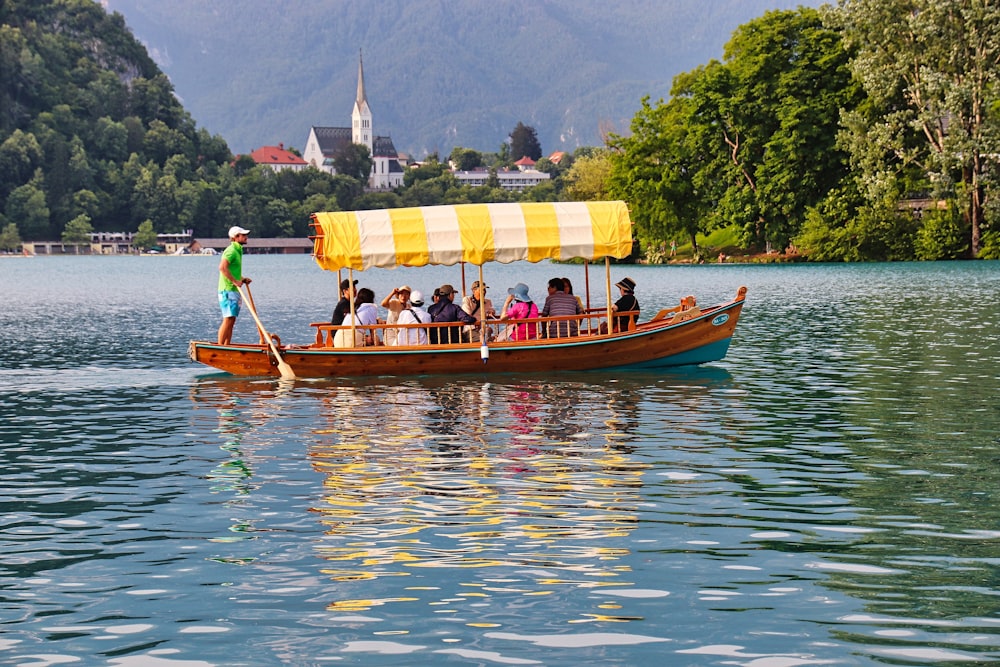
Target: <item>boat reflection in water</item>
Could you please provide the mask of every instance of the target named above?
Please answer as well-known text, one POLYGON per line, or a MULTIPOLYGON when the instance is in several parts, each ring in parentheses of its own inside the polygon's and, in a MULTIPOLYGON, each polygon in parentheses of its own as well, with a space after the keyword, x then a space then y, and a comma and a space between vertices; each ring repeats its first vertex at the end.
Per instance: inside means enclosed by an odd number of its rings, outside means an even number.
POLYGON ((404 577, 398 584, 343 586, 345 596, 328 604, 331 610, 356 613, 389 603, 428 600, 426 593, 416 596, 411 591, 435 589, 425 613, 439 612, 459 600, 500 597, 513 600, 511 611, 534 596, 553 595, 562 587, 626 586, 627 568, 620 561, 625 539, 636 523, 637 488, 646 465, 629 459, 626 447, 614 437, 618 433, 593 417, 606 410, 607 391, 573 391, 531 381, 507 385, 447 383, 386 388, 387 419, 376 429, 354 416, 371 409, 367 393, 351 385, 329 391, 329 426, 315 430, 316 441, 307 452, 314 466, 325 475, 323 504, 316 507, 327 535, 318 549, 331 566, 325 573, 342 583, 404 577), (432 568, 447 568, 451 574, 427 573, 432 568))
MULTIPOLYGON (((494 384, 463 376, 397 380, 281 381, 223 377, 203 378, 194 397, 220 419, 218 429, 233 460, 217 465, 212 474, 219 492, 230 493, 235 517, 230 535, 217 540, 264 539, 276 522, 261 511, 270 489, 260 488, 256 508, 245 496, 273 480, 253 481, 254 469, 304 463, 322 482, 307 481, 308 510, 314 513, 323 532, 308 536, 311 551, 325 562, 315 571, 328 581, 313 591, 333 622, 350 627, 360 623, 390 633, 434 621, 462 622, 475 628, 518 627, 526 610, 563 623, 620 622, 638 618, 622 613, 621 597, 667 595, 664 591, 636 590, 631 573, 642 498, 643 476, 656 461, 636 455, 635 444, 664 428, 642 410, 664 391, 696 401, 730 382, 727 371, 703 366, 677 375, 580 373, 514 377, 494 384), (585 591, 609 593, 590 600, 585 591), (278 464, 275 457, 299 459, 278 464), (376 607, 379 619, 367 616, 376 607)), ((232 545, 234 551, 221 560, 246 563, 271 548, 232 545)), ((308 532, 308 524, 287 516, 284 521, 308 532)))

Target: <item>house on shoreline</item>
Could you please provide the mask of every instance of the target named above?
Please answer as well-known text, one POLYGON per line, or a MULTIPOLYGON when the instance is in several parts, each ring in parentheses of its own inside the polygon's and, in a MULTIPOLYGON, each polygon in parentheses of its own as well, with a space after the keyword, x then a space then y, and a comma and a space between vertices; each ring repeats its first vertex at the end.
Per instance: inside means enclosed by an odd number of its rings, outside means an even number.
POLYGON ((308 164, 303 158, 290 151, 285 149, 283 143, 280 143, 276 146, 263 146, 251 152, 249 156, 256 164, 266 166, 276 172, 288 169, 294 171, 300 171, 306 168, 308 164))

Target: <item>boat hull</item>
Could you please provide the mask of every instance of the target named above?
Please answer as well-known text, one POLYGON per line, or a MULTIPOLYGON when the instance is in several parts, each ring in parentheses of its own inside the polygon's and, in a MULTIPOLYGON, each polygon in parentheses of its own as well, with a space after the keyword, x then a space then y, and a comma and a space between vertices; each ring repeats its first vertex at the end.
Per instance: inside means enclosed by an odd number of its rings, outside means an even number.
MULTIPOLYGON (((326 377, 406 376, 629 369, 645 370, 708 363, 722 359, 726 354, 743 306, 741 299, 708 309, 694 318, 672 324, 665 320, 641 323, 636 330, 619 334, 550 340, 490 343, 488 360, 482 360, 478 343, 450 346, 338 348, 289 346, 281 349, 282 358, 294 371, 296 377, 320 378, 326 377)), ((274 355, 266 346, 245 344, 220 345, 212 342, 191 341, 189 353, 194 361, 238 376, 281 376, 274 355)))

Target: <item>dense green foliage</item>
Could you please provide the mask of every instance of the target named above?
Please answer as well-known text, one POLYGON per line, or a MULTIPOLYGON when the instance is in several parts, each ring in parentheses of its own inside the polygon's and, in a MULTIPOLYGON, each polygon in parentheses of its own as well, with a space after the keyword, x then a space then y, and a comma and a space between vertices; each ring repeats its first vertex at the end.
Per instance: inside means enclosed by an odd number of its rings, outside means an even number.
POLYGON ((780 251, 792 244, 816 261, 939 259, 1000 256, 1000 232, 997 228, 997 159, 1000 148, 1000 6, 975 0, 841 0, 839 7, 769 13, 740 27, 726 47, 724 60, 675 77, 671 99, 653 105, 645 98, 627 136, 612 136, 611 193, 630 201, 640 237, 648 249, 659 248, 666 239, 687 238, 697 250, 697 236, 721 227, 740 227, 744 246, 759 251, 780 251))
POLYGON ((373 162, 365 147, 351 145, 335 158, 337 176, 311 169, 277 172, 231 153, 225 141, 199 128, 176 99, 171 84, 127 30, 120 15, 109 15, 92 0, 6 0, 0 13, 0 250, 13 250, 21 241, 62 238, 67 244, 82 244, 90 231, 140 231, 139 248, 155 243, 155 233, 192 230, 195 236, 223 236, 230 225, 249 226, 258 236, 306 236, 313 211, 488 202, 624 198, 629 204, 646 257, 662 261, 667 243, 679 241, 698 259, 701 242, 716 230, 738 230, 741 244, 751 252, 779 252, 791 245, 814 261, 921 260, 1000 256, 996 156, 1000 154, 1000 10, 975 0, 841 0, 839 7, 770 12, 740 27, 726 46, 724 57, 676 77, 668 101, 643 99, 627 135, 609 134, 606 148, 581 148, 556 163, 542 157, 536 165, 553 179, 522 193, 500 189, 497 174, 522 156, 542 156, 535 129, 519 122, 493 154, 455 146, 448 158, 458 170, 489 169, 485 187, 463 186, 436 153, 405 173, 402 188, 370 192, 363 181, 373 162))
POLYGON ((784 249, 797 233, 805 214, 848 176, 847 155, 836 146, 840 109, 856 106, 861 98, 848 68, 849 59, 836 32, 825 27, 817 10, 803 9, 793 12, 771 12, 741 27, 726 46, 726 62, 714 62, 676 78, 670 101, 652 105, 645 99, 627 137, 613 137, 612 192, 631 201, 641 239, 648 244, 679 236, 696 244, 697 234, 733 224, 742 230, 744 244, 763 249, 784 249))
POLYGON ((977 256, 983 246, 982 237, 989 227, 989 202, 996 191, 997 156, 1000 152, 1000 127, 997 111, 1000 106, 1000 4, 978 0, 841 0, 839 10, 830 17, 856 53, 851 67, 870 97, 871 104, 864 112, 846 115, 853 155, 864 170, 867 202, 879 202, 920 188, 933 199, 947 202, 948 212, 926 216, 916 246, 920 257, 977 256))

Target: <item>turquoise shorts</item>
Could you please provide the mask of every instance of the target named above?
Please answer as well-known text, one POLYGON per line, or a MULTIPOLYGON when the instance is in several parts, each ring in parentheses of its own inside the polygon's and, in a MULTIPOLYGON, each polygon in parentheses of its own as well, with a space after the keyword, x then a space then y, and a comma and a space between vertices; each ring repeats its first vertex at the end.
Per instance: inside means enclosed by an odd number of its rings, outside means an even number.
POLYGON ((238 317, 240 310, 241 297, 238 291, 223 290, 219 292, 219 302, 223 317, 238 317))

